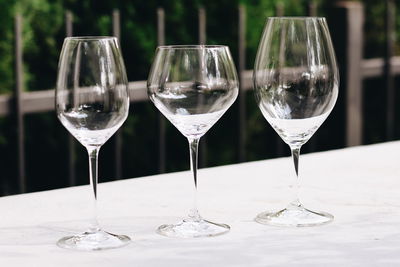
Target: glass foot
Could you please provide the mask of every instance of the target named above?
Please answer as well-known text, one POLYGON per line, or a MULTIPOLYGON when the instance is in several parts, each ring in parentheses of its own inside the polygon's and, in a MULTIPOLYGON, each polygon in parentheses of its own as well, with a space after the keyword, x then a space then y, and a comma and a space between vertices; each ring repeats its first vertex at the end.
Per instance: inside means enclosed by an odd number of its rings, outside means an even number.
POLYGON ((184 238, 209 237, 214 236, 221 235, 230 231, 230 226, 223 224, 214 223, 203 219, 195 220, 188 219, 180 222, 180 223, 172 225, 161 225, 156 231, 156 232, 167 237, 184 238))
POLYGON ((62 248, 90 251, 99 250, 111 249, 121 247, 127 245, 130 241, 130 237, 123 235, 115 235, 101 230, 93 232, 87 232, 74 236, 68 236, 61 239, 57 242, 57 245, 62 248))
POLYGON ((279 226, 304 227, 311 226, 315 226, 329 223, 334 219, 333 215, 323 212, 315 212, 307 209, 302 206, 300 206, 293 208, 289 207, 278 212, 265 212, 258 215, 255 219, 257 223, 279 226))

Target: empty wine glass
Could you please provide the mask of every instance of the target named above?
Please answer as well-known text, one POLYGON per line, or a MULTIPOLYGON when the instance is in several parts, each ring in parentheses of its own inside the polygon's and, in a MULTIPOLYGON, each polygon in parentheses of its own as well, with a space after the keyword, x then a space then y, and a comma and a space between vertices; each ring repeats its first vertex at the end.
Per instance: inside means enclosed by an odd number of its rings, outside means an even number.
POLYGON ((339 76, 334 51, 325 18, 313 17, 276 17, 268 19, 258 49, 253 75, 256 100, 261 111, 266 119, 283 140, 290 146, 296 174, 293 188, 294 192, 293 200, 286 209, 276 212, 267 212, 259 214, 256 218, 257 223, 288 226, 312 226, 327 223, 333 220, 333 216, 327 213, 310 211, 301 204, 298 197, 298 164, 301 146, 307 142, 329 115, 335 104, 338 94, 339 76))
POLYGON ((56 90, 56 110, 58 118, 66 129, 87 149, 89 157, 90 186, 93 193, 93 215, 92 222, 87 231, 82 234, 64 237, 57 243, 60 247, 83 250, 99 250, 119 247, 129 243, 129 237, 122 235, 115 235, 102 230, 97 220, 97 211, 96 204, 97 196, 98 164, 97 159, 100 148, 120 127, 127 118, 129 109, 129 100, 127 88, 127 79, 124 65, 118 42, 115 37, 70 37, 65 39, 60 57, 56 90))
POLYGON ((149 76, 147 84, 149 97, 159 110, 189 141, 190 159, 190 164, 194 180, 194 205, 187 218, 175 225, 163 225, 158 228, 157 232, 163 235, 173 237, 192 237, 215 236, 229 231, 230 227, 225 224, 214 223, 203 219, 198 212, 196 202, 197 178, 197 156, 199 139, 217 122, 237 98, 238 92, 238 80, 234 64, 228 48, 224 46, 193 45, 195 46, 162 46, 157 48, 155 58, 149 76))

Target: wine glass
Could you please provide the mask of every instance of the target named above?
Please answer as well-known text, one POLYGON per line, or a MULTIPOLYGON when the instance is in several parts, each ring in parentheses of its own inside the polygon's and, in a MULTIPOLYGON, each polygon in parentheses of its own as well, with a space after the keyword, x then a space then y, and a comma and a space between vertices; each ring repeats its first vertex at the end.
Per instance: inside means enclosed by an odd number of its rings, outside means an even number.
POLYGON ((67 37, 64 42, 60 57, 56 90, 56 109, 57 115, 62 124, 87 150, 89 157, 90 187, 93 192, 93 216, 91 224, 86 232, 78 235, 65 237, 58 241, 57 245, 64 248, 83 250, 101 250, 123 246, 129 243, 129 237, 122 235, 115 235, 102 230, 98 224, 96 203, 97 197, 98 163, 98 154, 101 147, 120 127, 127 118, 129 109, 129 100, 127 88, 128 83, 124 65, 117 38, 113 37, 67 37))
POLYGON ((160 226, 157 230, 158 233, 166 236, 187 238, 194 237, 214 236, 228 232, 230 228, 228 225, 211 222, 203 219, 198 212, 196 201, 197 179, 197 157, 199 140, 221 117, 238 97, 238 82, 236 70, 228 47, 224 46, 192 45, 194 46, 161 46, 157 48, 155 58, 151 68, 147 84, 149 97, 162 114, 189 140, 190 164, 194 180, 194 204, 187 218, 176 224, 160 226))
POLYGON ((307 142, 329 115, 335 104, 338 94, 339 75, 333 47, 325 18, 317 17, 274 17, 268 19, 259 46, 255 63, 253 77, 256 101, 264 117, 284 141, 290 147, 296 175, 293 190, 293 201, 283 210, 276 212, 265 212, 258 215, 255 220, 260 223, 282 226, 312 226, 327 223, 333 220, 333 216, 324 212, 317 212, 306 209, 300 202, 298 196, 298 164, 301 146, 307 142))

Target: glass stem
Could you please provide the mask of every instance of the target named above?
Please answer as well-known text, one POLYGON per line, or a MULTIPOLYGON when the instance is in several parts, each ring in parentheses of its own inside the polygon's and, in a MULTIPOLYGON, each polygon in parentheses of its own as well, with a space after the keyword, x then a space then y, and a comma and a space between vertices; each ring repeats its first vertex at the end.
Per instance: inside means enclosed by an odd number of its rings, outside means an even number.
POLYGON ((192 208, 189 213, 189 219, 195 221, 200 221, 201 219, 197 207, 197 172, 198 160, 197 161, 198 154, 198 150, 199 138, 188 138, 189 143, 190 161, 191 172, 192 172, 194 180, 193 197, 193 204, 192 208))
POLYGON ((97 217, 97 194, 98 172, 98 156, 100 148, 99 146, 88 146, 87 149, 89 156, 89 168, 90 182, 90 186, 93 191, 92 208, 92 221, 89 227, 89 232, 95 232, 100 231, 100 228, 97 217))
POLYGON ((294 180, 292 186, 292 200, 287 208, 292 209, 297 209, 302 207, 302 205, 299 199, 299 191, 300 187, 299 174, 299 170, 298 172, 299 166, 299 159, 301 146, 290 146, 292 159, 294 164, 295 172, 294 180))

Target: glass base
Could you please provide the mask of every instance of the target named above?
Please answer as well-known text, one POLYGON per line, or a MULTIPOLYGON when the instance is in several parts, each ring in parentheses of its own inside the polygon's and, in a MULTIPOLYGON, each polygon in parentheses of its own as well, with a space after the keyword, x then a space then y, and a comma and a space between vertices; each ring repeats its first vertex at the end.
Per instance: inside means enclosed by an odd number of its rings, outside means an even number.
POLYGON ((333 221, 333 215, 323 212, 315 212, 307 209, 302 206, 297 206, 294 208, 290 206, 289 207, 278 212, 265 212, 258 215, 255 219, 256 222, 263 224, 278 226, 300 227, 304 227, 321 225, 329 223, 333 221))
POLYGON ((93 232, 87 232, 74 236, 68 236, 61 239, 57 242, 57 245, 62 248, 80 250, 90 251, 110 249, 117 248, 127 245, 130 241, 130 237, 123 235, 115 235, 101 230, 93 232))
POLYGON ((156 231, 157 233, 168 237, 181 238, 187 238, 208 237, 220 235, 229 232, 230 226, 223 224, 214 223, 203 219, 195 220, 190 219, 186 219, 177 224, 169 225, 161 225, 156 231))

